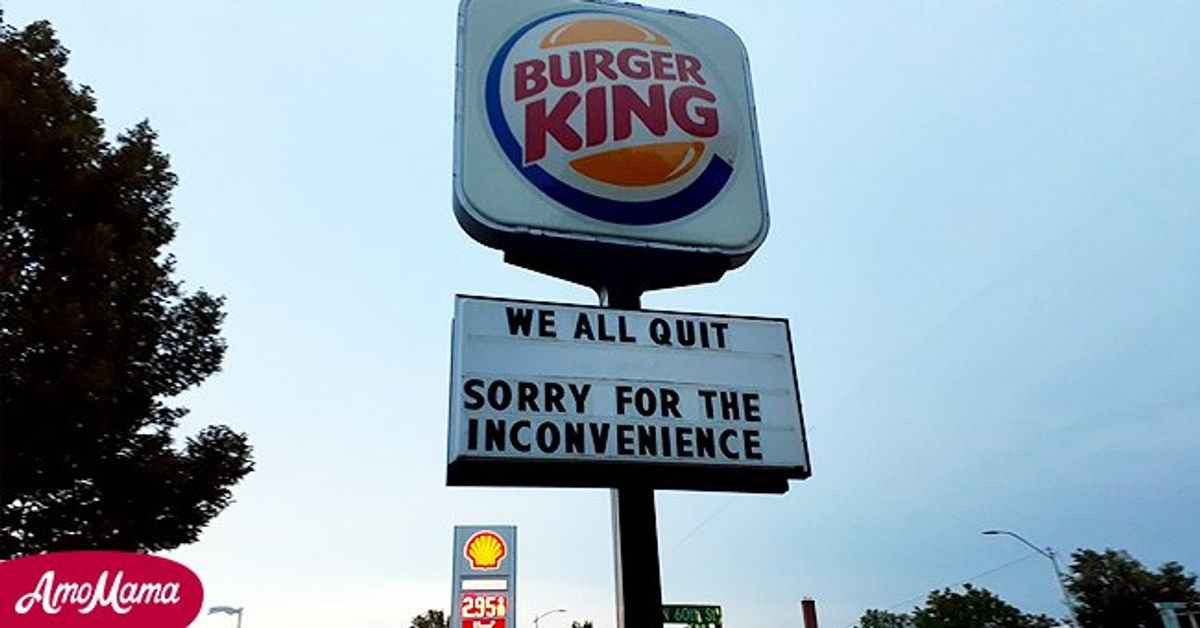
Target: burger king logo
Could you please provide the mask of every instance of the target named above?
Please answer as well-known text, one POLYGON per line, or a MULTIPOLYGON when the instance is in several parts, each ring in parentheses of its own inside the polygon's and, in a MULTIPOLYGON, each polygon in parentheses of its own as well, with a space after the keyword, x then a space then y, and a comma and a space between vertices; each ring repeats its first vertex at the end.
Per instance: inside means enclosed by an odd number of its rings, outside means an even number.
POLYGON ((548 15, 521 26, 497 50, 488 67, 485 90, 487 119, 492 133, 511 165, 544 195, 571 210, 596 220, 623 225, 655 225, 681 219, 700 211, 720 194, 731 179, 742 133, 730 93, 704 52, 662 28, 619 14, 590 11, 570 11, 548 15))
POLYGON ((493 570, 498 569, 502 560, 507 554, 507 547, 502 537, 491 531, 481 531, 471 536, 464 547, 464 554, 470 563, 471 570, 493 570))

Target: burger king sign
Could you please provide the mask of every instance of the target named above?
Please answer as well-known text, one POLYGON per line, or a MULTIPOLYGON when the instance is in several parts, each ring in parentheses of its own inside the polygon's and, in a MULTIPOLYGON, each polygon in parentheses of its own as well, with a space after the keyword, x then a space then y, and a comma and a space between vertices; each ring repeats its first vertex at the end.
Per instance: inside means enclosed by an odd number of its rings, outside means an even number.
POLYGON ((678 12, 590 0, 463 0, 460 10, 456 115, 455 210, 460 223, 476 240, 507 251, 509 261, 592 285, 641 276, 645 288, 712 280, 748 259, 767 234, 767 212, 745 49, 734 33, 714 20, 678 12))

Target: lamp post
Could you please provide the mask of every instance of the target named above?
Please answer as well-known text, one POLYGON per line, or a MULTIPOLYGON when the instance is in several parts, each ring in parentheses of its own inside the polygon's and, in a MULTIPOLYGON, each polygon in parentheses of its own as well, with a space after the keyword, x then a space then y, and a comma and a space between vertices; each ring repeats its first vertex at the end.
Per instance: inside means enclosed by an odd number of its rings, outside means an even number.
POLYGON ((548 611, 536 616, 533 621, 534 628, 538 628, 538 626, 540 619, 549 615, 556 613, 565 613, 566 609, 559 608, 548 611))
POLYGON ((237 628, 241 628, 242 622, 242 617, 244 608, 240 607, 236 608, 228 606, 215 606, 210 608, 207 614, 210 615, 218 613, 224 614, 235 615, 237 616, 237 628))
POLYGON ((1048 546, 1044 549, 1040 548, 1018 534, 1012 531, 992 529, 983 531, 982 534, 987 535, 1004 535, 1009 536, 1019 541, 1032 549, 1050 561, 1054 570, 1055 576, 1063 596, 1063 603, 1067 606, 1070 616, 1072 625, 1078 625, 1074 613, 1074 609, 1071 600, 1071 596, 1066 586, 1064 576, 1061 570, 1054 552, 1052 548, 1048 546))

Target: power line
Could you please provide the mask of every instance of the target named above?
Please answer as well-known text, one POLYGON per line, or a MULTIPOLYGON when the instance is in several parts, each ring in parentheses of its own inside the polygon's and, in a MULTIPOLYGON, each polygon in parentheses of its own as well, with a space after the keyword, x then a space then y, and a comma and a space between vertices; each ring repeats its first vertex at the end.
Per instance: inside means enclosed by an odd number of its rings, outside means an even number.
POLYGON ((671 554, 676 551, 693 536, 701 530, 706 525, 724 510, 732 503, 732 499, 728 499, 708 516, 704 519, 678 541, 671 550, 671 554))

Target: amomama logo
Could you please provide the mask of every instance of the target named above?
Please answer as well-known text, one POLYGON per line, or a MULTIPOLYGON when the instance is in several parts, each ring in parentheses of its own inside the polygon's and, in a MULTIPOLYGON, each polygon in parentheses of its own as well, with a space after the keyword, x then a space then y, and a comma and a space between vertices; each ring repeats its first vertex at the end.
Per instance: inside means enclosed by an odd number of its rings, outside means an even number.
POLYGON ((574 11, 546 16, 520 27, 497 51, 489 67, 485 93, 488 120, 496 141, 516 169, 545 195, 572 210, 598 220, 625 225, 654 225, 693 215, 718 196, 732 176, 741 131, 730 94, 703 51, 650 24, 610 12, 574 11))
POLYGON ((47 554, 21 558, 0 563, 0 626, 26 628, 74 626, 93 628, 181 628, 189 625, 199 613, 203 600, 203 587, 197 576, 187 567, 165 558, 131 553, 102 551, 79 551, 47 554))

